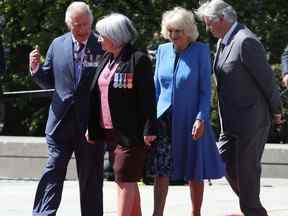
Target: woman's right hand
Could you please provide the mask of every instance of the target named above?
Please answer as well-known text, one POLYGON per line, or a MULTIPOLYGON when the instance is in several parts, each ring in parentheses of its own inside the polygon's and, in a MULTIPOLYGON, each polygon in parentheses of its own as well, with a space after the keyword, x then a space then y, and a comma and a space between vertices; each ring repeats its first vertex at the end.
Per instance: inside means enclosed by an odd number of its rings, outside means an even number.
POLYGON ((202 120, 196 119, 193 125, 192 132, 192 136, 193 140, 197 140, 201 138, 204 132, 204 121, 202 120))
POLYGON ((89 135, 88 129, 87 128, 85 135, 86 141, 90 144, 95 144, 96 143, 95 140, 90 140, 89 135))

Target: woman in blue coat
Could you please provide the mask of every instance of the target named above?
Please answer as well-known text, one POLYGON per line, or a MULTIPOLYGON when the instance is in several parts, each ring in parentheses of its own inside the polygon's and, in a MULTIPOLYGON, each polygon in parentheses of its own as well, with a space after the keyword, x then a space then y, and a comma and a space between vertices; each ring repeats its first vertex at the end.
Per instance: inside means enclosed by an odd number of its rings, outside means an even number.
POLYGON ((171 41, 159 46, 156 56, 155 80, 157 107, 157 117, 161 125, 158 138, 159 138, 152 146, 152 157, 150 171, 155 175, 154 188, 154 209, 153 216, 162 216, 169 185, 169 179, 178 180, 187 180, 190 188, 192 207, 192 216, 200 216, 204 187, 203 180, 221 178, 224 174, 224 168, 218 152, 209 118, 211 89, 210 82, 211 68, 209 47, 205 44, 200 42, 196 42, 199 34, 194 19, 193 13, 183 8, 177 7, 172 10, 165 12, 162 18, 162 27, 161 32, 164 38, 171 41))

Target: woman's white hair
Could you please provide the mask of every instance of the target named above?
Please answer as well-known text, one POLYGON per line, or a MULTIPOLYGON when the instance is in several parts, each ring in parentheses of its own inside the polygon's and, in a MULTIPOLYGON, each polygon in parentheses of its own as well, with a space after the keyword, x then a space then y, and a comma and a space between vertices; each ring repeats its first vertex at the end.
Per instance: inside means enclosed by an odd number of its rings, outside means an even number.
POLYGON ((199 35, 199 34, 192 11, 190 11, 181 7, 176 7, 171 10, 167 11, 162 15, 161 32, 162 36, 166 39, 170 39, 168 29, 171 28, 182 30, 183 30, 185 34, 189 37, 190 41, 196 41, 199 35))
POLYGON ((213 1, 209 1, 201 5, 195 12, 198 17, 199 17, 202 21, 204 16, 205 16, 213 18, 218 18, 222 16, 224 16, 224 19, 228 21, 230 23, 234 23, 237 19, 237 14, 233 7, 224 1, 222 0, 211 0, 213 1))
POLYGON ((67 7, 65 15, 65 21, 68 26, 72 25, 71 24, 73 15, 77 13, 84 14, 85 14, 90 17, 90 22, 92 26, 93 20, 93 16, 91 11, 89 5, 84 2, 80 1, 74 1, 67 7))
POLYGON ((117 46, 122 46, 126 44, 130 44, 134 43, 138 35, 137 31, 128 17, 122 14, 117 13, 113 13, 111 14, 106 16, 99 20, 96 24, 96 30, 100 35, 105 36, 112 40, 114 45, 117 46))

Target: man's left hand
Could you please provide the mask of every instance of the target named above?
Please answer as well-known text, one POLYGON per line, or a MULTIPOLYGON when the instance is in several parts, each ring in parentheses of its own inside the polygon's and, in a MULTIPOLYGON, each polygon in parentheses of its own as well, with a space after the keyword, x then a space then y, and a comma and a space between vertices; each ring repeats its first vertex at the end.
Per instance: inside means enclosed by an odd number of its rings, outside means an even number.
POLYGON ((282 118, 282 114, 273 114, 272 119, 272 123, 276 125, 280 125, 284 123, 286 121, 282 118))

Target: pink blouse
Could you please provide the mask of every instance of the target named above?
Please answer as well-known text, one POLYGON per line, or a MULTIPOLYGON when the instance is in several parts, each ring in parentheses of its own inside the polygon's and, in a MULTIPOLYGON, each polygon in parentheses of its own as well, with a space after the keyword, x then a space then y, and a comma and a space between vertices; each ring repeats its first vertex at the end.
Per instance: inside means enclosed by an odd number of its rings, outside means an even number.
POLYGON ((100 124, 102 128, 109 129, 113 128, 113 123, 112 123, 110 110, 108 98, 109 85, 112 77, 113 77, 114 74, 118 65, 119 64, 114 64, 112 68, 110 70, 109 67, 109 62, 108 62, 103 70, 100 75, 98 81, 98 85, 100 93, 100 110, 100 124))

